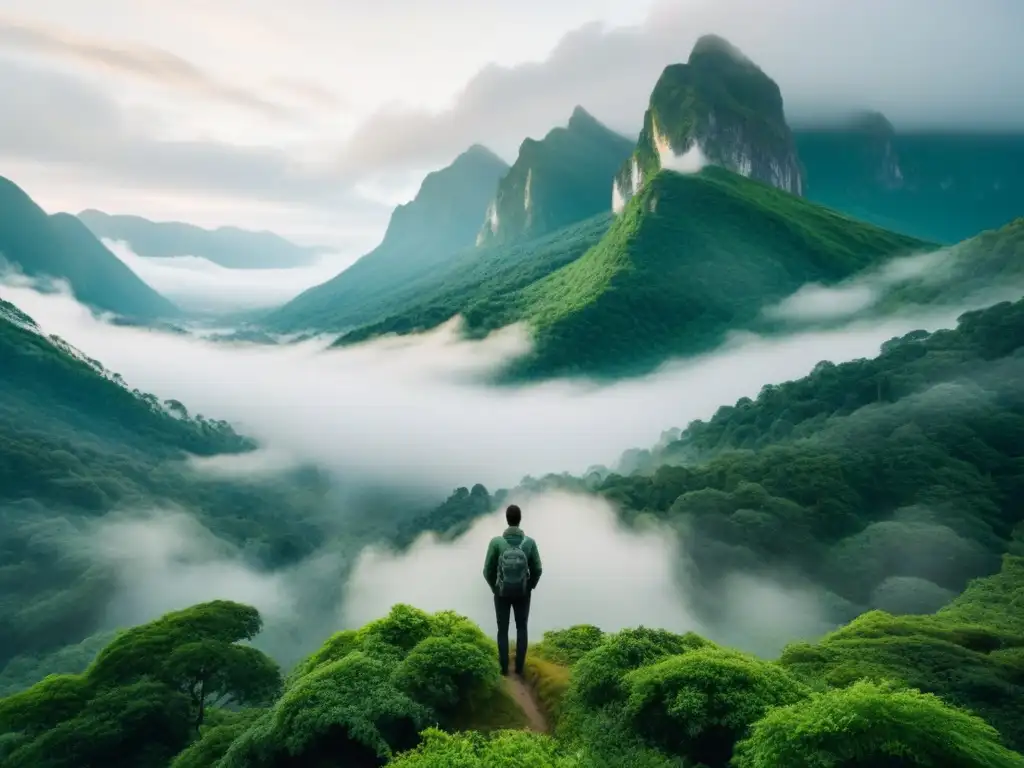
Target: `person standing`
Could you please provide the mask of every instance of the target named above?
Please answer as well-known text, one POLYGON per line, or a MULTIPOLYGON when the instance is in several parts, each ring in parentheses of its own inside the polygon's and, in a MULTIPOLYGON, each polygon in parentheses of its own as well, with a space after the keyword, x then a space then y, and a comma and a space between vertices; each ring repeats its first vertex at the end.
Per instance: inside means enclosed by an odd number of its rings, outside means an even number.
POLYGON ((509 628, 510 614, 514 615, 516 627, 516 653, 514 670, 517 676, 523 674, 528 643, 528 621, 532 591, 536 588, 542 573, 542 565, 537 544, 532 538, 526 536, 520 527, 521 519, 521 508, 513 504, 506 508, 506 519, 508 527, 501 536, 494 537, 489 544, 485 559, 483 574, 492 591, 498 628, 498 645, 499 663, 502 675, 507 675, 509 666, 509 628))

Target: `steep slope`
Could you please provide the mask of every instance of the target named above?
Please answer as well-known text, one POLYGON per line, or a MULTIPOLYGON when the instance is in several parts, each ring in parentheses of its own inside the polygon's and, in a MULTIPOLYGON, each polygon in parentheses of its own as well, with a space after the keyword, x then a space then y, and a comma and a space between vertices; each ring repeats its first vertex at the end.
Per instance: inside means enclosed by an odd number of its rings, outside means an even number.
POLYGON ((99 242, 79 220, 67 213, 49 216, 18 187, 7 179, 0 178, 0 256, 28 276, 37 277, 47 276, 66 279, 78 300, 91 306, 141 320, 178 315, 177 308, 146 284, 99 242))
POLYGON ((604 236, 612 222, 612 214, 604 213, 535 239, 501 246, 486 246, 463 251, 436 271, 405 283, 376 305, 382 319, 361 326, 341 336, 335 345, 343 346, 388 333, 407 333, 431 329, 460 313, 469 319, 471 332, 482 334, 502 324, 504 308, 521 290, 581 257, 604 236))
POLYGON ((265 231, 255 232, 228 226, 210 230, 179 222, 155 222, 138 216, 126 215, 113 215, 91 209, 80 212, 77 216, 97 238, 127 242, 137 255, 145 257, 163 257, 194 256, 204 258, 228 268, 286 268, 307 265, 315 259, 317 249, 297 245, 273 233, 265 231))
POLYGON ((523 291, 516 316, 529 321, 537 330, 537 353, 523 371, 533 374, 576 371, 618 373, 654 366, 669 356, 707 350, 721 341, 725 332, 753 321, 763 306, 786 295, 808 281, 834 282, 882 259, 923 247, 921 242, 864 224, 789 194, 714 166, 692 176, 663 171, 647 182, 599 244, 579 260, 523 291))
POLYGON ((576 107, 566 126, 553 129, 540 141, 528 138, 522 143, 517 160, 500 183, 477 239, 478 245, 506 243, 530 239, 607 211, 606 185, 633 150, 633 142, 605 127, 581 107, 576 107))
POLYGON ((794 139, 807 175, 807 197, 882 226, 941 243, 958 242, 987 229, 998 228, 1024 212, 1024 134, 913 132, 897 131, 880 113, 865 113, 839 123, 794 129, 794 139))
POLYGON ((705 35, 697 41, 686 64, 669 65, 663 72, 653 90, 635 151, 616 176, 612 190, 612 209, 619 210, 660 168, 695 169, 706 161, 799 195, 803 193, 803 176, 791 133, 784 114, 782 95, 776 83, 741 52, 725 40, 713 35, 705 35))
POLYGON ((497 182, 508 170, 507 164, 484 147, 475 145, 461 155, 448 167, 431 173, 424 180, 414 200, 395 209, 383 240, 379 246, 331 280, 306 291, 267 317, 265 322, 268 327, 281 331, 306 330, 339 330, 376 319, 376 303, 403 284, 438 268, 459 251, 472 246, 497 182))

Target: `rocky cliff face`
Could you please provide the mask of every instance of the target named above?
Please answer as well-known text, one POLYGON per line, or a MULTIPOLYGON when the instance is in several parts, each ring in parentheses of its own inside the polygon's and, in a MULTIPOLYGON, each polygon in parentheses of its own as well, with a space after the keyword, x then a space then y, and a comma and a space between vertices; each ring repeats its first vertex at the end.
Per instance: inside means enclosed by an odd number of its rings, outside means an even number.
POLYGON ((485 147, 474 145, 445 168, 426 175, 415 198, 408 203, 397 206, 393 212, 382 243, 377 250, 403 249, 412 246, 414 250, 422 250, 429 247, 442 250, 471 247, 480 218, 490 192, 510 166, 485 147))
POLYGON ((605 127, 581 107, 577 107, 565 127, 554 128, 540 141, 528 138, 522 143, 516 162, 500 182, 477 238, 477 245, 489 245, 536 237, 595 215, 608 209, 604 192, 608 181, 633 149, 633 142, 605 127))
POLYGON ((613 182, 613 208, 619 210, 642 186, 645 180, 662 168, 694 173, 707 164, 714 164, 797 195, 804 193, 803 173, 784 113, 782 96, 777 84, 739 50, 720 37, 706 35, 697 41, 686 64, 671 65, 664 70, 653 91, 634 154, 620 169, 613 182))

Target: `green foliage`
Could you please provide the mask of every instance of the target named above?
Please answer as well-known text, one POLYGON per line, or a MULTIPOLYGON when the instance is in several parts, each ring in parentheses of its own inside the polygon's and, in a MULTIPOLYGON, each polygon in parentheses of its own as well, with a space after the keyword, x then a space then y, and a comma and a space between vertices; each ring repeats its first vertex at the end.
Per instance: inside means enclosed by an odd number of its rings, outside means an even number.
POLYGON ((112 687, 145 677, 160 681, 188 696, 193 708, 196 727, 203 725, 206 707, 212 702, 227 699, 241 705, 267 704, 277 696, 281 685, 280 672, 275 662, 259 650, 239 643, 252 639, 263 626, 257 609, 228 601, 214 601, 167 614, 154 622, 122 632, 97 657, 87 672, 90 681, 99 687, 112 687))
POLYGON ((0 732, 22 732, 31 735, 38 735, 75 716, 85 707, 92 693, 89 682, 83 675, 50 675, 28 689, 0 699, 0 732))
POLYGON ((473 733, 449 734, 436 729, 429 729, 424 732, 423 742, 415 749, 400 755, 387 765, 397 768, 491 768, 495 766, 508 766, 512 768, 583 768, 583 764, 574 756, 565 754, 554 740, 542 735, 518 731, 502 731, 488 737, 473 733))
POLYGON ((835 615, 836 624, 901 587, 903 600, 886 604, 915 611, 934 607, 940 595, 961 591, 969 579, 996 571, 999 556, 1021 520, 1018 500, 1024 492, 1024 406, 1017 383, 1022 372, 1019 351, 1024 343, 1024 302, 1001 304, 962 316, 956 329, 932 333, 914 332, 885 344, 879 357, 835 365, 823 361, 805 379, 764 387, 758 397, 720 408, 709 421, 696 421, 645 456, 630 455, 631 476, 611 475, 600 482, 599 491, 633 514, 647 512, 687 532, 683 542, 703 578, 711 579, 737 569, 758 569, 769 565, 798 570, 852 603, 849 613, 835 615))
POLYGON ((532 649, 535 654, 551 662, 565 666, 573 666, 583 655, 596 648, 605 640, 605 633, 597 627, 592 625, 577 625, 567 629, 546 631, 543 635, 542 641, 532 649))
POLYGON ((496 246, 482 246, 456 254, 448 264, 406 281, 383 297, 375 298, 372 318, 356 329, 346 331, 337 343, 344 346, 388 333, 406 334, 434 328, 461 313, 466 321, 465 333, 477 338, 514 320, 517 297, 520 291, 579 258, 602 239, 613 220, 609 212, 528 241, 496 246))
POLYGON ((865 678, 876 681, 889 680, 936 695, 951 703, 969 709, 995 726, 1011 746, 1024 749, 1024 636, 1016 633, 1017 614, 1009 613, 1010 619, 1005 618, 999 607, 1021 587, 1020 559, 1008 557, 1002 574, 976 581, 964 595, 936 616, 911 616, 895 617, 879 611, 868 612, 814 644, 799 643, 787 646, 779 662, 807 682, 845 687, 865 678))
POLYGON ((861 681, 845 689, 816 694, 807 700, 769 711, 764 718, 754 725, 750 737, 737 746, 736 768, 773 768, 784 765, 794 768, 865 768, 879 766, 898 768, 914 766, 941 768, 954 765, 966 768, 1018 768, 1024 765, 1024 757, 999 745, 997 732, 978 717, 946 705, 936 696, 861 681))
POLYGON ((572 681, 568 696, 574 707, 593 709, 624 701, 629 694, 624 677, 628 672, 657 662, 665 658, 706 646, 709 642, 692 633, 680 635, 663 630, 640 627, 636 629, 626 629, 608 636, 605 641, 579 659, 573 670, 572 681))
POLYGON ((317 765, 329 758, 343 764, 348 760, 358 765, 380 764, 394 752, 412 748, 418 741, 418 732, 429 722, 430 710, 396 688, 390 680, 392 667, 387 663, 356 650, 340 660, 315 669, 288 688, 270 711, 231 745, 221 762, 220 768, 273 768, 288 760, 296 764, 317 765))
POLYGON ((24 741, 7 756, 4 763, 5 768, 164 768, 168 762, 187 742, 190 724, 188 699, 157 682, 141 681, 100 693, 93 698, 76 714, 24 741))
POLYGON ((672 753, 709 766, 726 766, 737 741, 744 736, 748 728, 772 707, 795 703, 810 692, 777 665, 738 652, 712 647, 704 647, 639 669, 625 676, 630 695, 624 711, 634 730, 654 745, 672 753))
POLYGON ((264 714, 265 710, 253 708, 230 714, 218 724, 204 727, 200 737, 176 756, 169 768, 213 768, 228 750, 233 742, 250 728, 252 724, 264 714))
POLYGON ((501 681, 496 655, 489 649, 448 637, 428 637, 417 644, 396 668, 393 678, 396 685, 414 699, 427 705, 444 718, 452 716, 459 707, 481 702, 485 696, 499 686, 501 681))

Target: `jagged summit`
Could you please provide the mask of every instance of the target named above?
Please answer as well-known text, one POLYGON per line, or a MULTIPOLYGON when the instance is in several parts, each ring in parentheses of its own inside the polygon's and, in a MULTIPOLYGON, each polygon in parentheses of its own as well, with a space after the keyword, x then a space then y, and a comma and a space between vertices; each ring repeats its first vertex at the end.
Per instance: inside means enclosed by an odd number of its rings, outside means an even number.
POLYGON ((510 167, 491 150, 479 144, 474 144, 458 156, 446 167, 427 174, 413 200, 397 206, 392 214, 383 243, 390 245, 396 241, 429 239, 437 242, 439 246, 456 249, 472 244, 475 227, 470 224, 469 213, 478 206, 481 199, 486 200, 487 191, 510 167))
POLYGON ((705 35, 697 41, 687 62, 667 65, 652 91, 642 130, 632 157, 620 169, 613 184, 613 208, 620 210, 627 200, 657 171, 666 167, 683 172, 699 170, 704 164, 715 164, 798 195, 803 194, 803 176, 790 129, 785 118, 781 92, 777 84, 743 53, 725 39, 715 35, 705 35))
POLYGON ((565 126, 552 129, 540 140, 528 138, 522 142, 516 162, 500 182, 477 238, 477 245, 491 245, 535 237, 600 213, 607 205, 603 192, 607 181, 632 150, 632 142, 603 125, 581 106, 576 106, 565 126))
POLYGON ((568 126, 569 130, 583 130, 596 128, 604 130, 609 130, 601 123, 582 106, 577 105, 574 109, 568 122, 568 126))
POLYGON ((691 51, 689 61, 691 65, 696 60, 706 57, 716 57, 723 56, 731 59, 735 62, 756 66, 741 50, 724 38, 715 34, 705 34, 698 39, 691 51))

